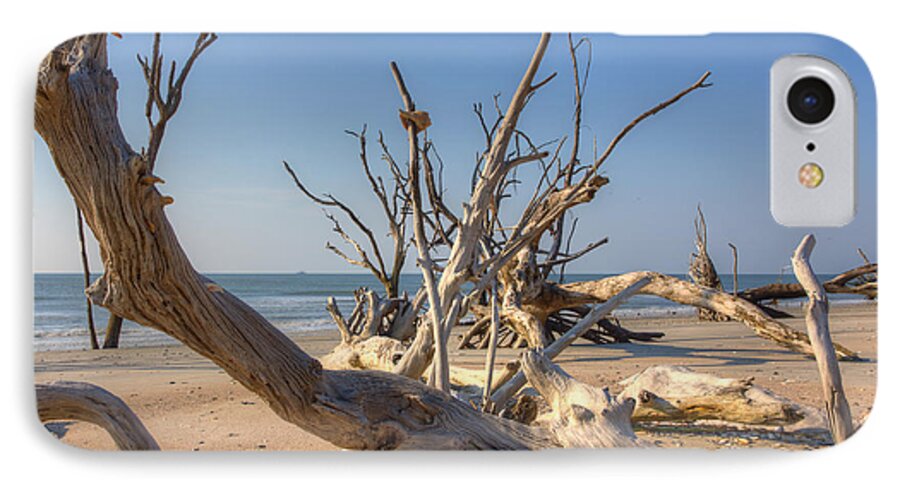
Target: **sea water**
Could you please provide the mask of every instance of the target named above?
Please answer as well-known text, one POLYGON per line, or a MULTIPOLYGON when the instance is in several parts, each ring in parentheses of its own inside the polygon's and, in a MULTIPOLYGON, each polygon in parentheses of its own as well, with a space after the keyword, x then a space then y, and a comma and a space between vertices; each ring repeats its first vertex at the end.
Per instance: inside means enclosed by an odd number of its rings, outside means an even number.
MULTIPOLYGON (((369 287, 376 291, 383 291, 380 285, 370 274, 298 274, 207 274, 206 276, 241 299, 261 314, 276 327, 289 334, 335 328, 325 308, 326 298, 334 296, 344 314, 349 314, 353 307, 353 291, 360 287, 369 287)), ((83 275, 78 273, 39 273, 34 275, 34 347, 36 351, 86 349, 89 345, 83 275)), ((615 312, 619 317, 643 317, 693 314, 694 309, 652 296, 634 296, 615 312)), ((147 346, 176 344, 177 341, 153 329, 124 321, 120 343, 121 347, 147 346)), ((781 281, 791 281, 794 277, 766 274, 741 274, 739 278, 739 287, 743 289, 781 281)), ((100 343, 110 314, 102 307, 94 306, 93 315, 100 343)), ((401 288, 413 295, 421 283, 421 275, 405 273, 401 278, 401 288)), ((567 274, 566 282, 585 281, 608 277, 610 274, 567 274)), ((724 274, 720 276, 726 290, 731 290, 732 276, 724 274)), ((839 297, 833 301, 859 301, 856 297, 839 297)))

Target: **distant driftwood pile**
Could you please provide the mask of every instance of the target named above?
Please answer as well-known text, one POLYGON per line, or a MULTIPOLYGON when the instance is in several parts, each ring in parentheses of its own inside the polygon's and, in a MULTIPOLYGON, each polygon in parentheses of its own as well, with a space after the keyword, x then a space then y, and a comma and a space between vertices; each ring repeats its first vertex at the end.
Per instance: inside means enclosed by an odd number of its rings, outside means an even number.
MULTIPOLYGON (((375 274, 385 291, 358 290, 353 312, 341 312, 333 300, 326 305, 341 333, 341 344, 321 360, 314 359, 254 310, 193 268, 163 210, 175 200, 159 192, 155 164, 167 123, 180 106, 186 77, 199 56, 217 37, 203 33, 183 68, 165 73, 158 34, 150 58, 139 58, 148 87, 146 110, 151 139, 139 153, 126 140, 117 119, 117 82, 108 66, 105 35, 80 36, 59 46, 42 62, 36 96, 35 125, 100 248, 105 273, 85 290, 92 304, 107 308, 112 314, 164 332, 211 361, 264 400, 279 417, 341 447, 359 449, 531 449, 549 447, 608 447, 644 445, 633 431, 633 419, 693 420, 711 418, 741 423, 786 424, 804 416, 803 408, 752 386, 748 380, 729 380, 669 367, 652 368, 626 381, 620 395, 573 380, 552 360, 579 336, 599 342, 654 339, 661 335, 630 332, 608 318, 616 306, 634 294, 654 295, 743 323, 760 336, 793 351, 816 356, 823 371, 837 435, 849 431, 836 359, 855 360, 857 354, 829 341, 823 296, 809 275, 785 291, 727 293, 714 282, 690 282, 654 272, 634 272, 590 282, 564 283, 565 265, 604 244, 604 238, 577 252, 569 247, 576 222, 567 223, 567 211, 591 201, 609 181, 599 171, 625 136, 643 121, 707 86, 708 72, 686 88, 635 118, 590 159, 582 161, 581 106, 588 71, 579 68, 580 53, 591 44, 568 37, 575 91, 575 116, 571 136, 550 145, 536 144, 516 126, 530 99, 557 74, 537 78, 551 35, 543 34, 505 110, 495 96, 493 118, 474 107, 486 144, 474 167, 468 201, 457 211, 444 203, 440 159, 425 129, 431 122, 428 113, 417 107, 396 63, 390 65, 401 99, 400 122, 407 131, 408 156, 396 161, 380 134, 378 142, 389 176, 383 179, 369 164, 366 130, 350 134, 359 140, 361 167, 386 218, 394 250, 384 254, 372 228, 336 196, 312 194, 285 161, 285 167, 303 194, 328 210, 335 232, 354 252, 329 244, 328 249, 375 274), (764 298, 813 297, 808 334, 790 329, 757 304, 764 298), (485 371, 463 370, 449 364, 450 331, 472 315, 475 319, 460 343, 486 348, 485 371), (516 181, 515 168, 539 164, 543 173, 522 213, 511 218, 501 207, 516 181), (413 295, 399 291, 399 276, 411 245, 425 285, 413 295), (528 346, 519 361, 497 368, 494 360, 498 345, 528 346), (353 235, 344 228, 341 220, 353 223, 353 235)), ((42 419, 75 418, 101 424, 123 448, 155 448, 155 443, 124 403, 96 387, 38 386, 42 419)), ((826 292, 868 287, 841 276, 825 284, 826 292)), ((715 273, 711 261, 695 268, 703 278, 715 273)), ((807 241, 799 259, 804 261, 811 247, 807 241)))

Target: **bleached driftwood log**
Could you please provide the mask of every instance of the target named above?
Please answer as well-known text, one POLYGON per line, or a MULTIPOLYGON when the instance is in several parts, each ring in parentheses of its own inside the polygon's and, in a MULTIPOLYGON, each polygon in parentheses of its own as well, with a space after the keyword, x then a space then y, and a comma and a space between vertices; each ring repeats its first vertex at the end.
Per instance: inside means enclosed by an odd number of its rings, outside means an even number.
POLYGON ((321 357, 320 361, 325 369, 350 369, 392 371, 406 350, 400 341, 386 336, 373 336, 367 338, 353 337, 346 341, 342 341, 327 354, 321 357))
POLYGON ((828 300, 824 289, 816 277, 809 263, 809 257, 815 245, 814 235, 806 235, 793 254, 792 261, 794 273, 800 283, 806 289, 809 300, 806 313, 806 325, 822 383, 826 414, 828 418, 829 426, 835 443, 839 443, 850 437, 854 431, 850 409, 843 390, 841 375, 830 334, 828 322, 828 300))
POLYGON ((49 384, 39 384, 35 385, 38 415, 42 423, 66 420, 82 421, 99 426, 110 435, 118 448, 124 450, 160 450, 158 444, 137 416, 121 399, 99 386, 81 382, 57 381, 49 384))
POLYGON ((695 372, 683 366, 653 366, 618 383, 624 387, 620 395, 630 397, 638 401, 632 418, 636 421, 670 421, 719 420, 747 424, 781 425, 794 423, 803 418, 804 409, 796 404, 763 389, 753 386, 752 379, 731 379, 695 372))
MULTIPOLYGON (((549 285, 533 302, 533 307, 556 311, 565 307, 606 301, 641 277, 650 277, 650 282, 640 290, 638 294, 654 295, 677 303, 710 309, 742 323, 754 330, 756 334, 796 352, 808 355, 814 355, 807 334, 795 330, 765 314, 759 307, 748 301, 724 292, 701 287, 671 276, 651 271, 640 271, 610 277, 598 280, 557 285, 549 285)), ((861 359, 855 352, 836 343, 834 345, 839 359, 853 361, 861 359)))
POLYGON ((637 447, 643 445, 634 433, 631 421, 631 417, 635 404, 634 399, 627 397, 613 397, 607 389, 599 389, 580 382, 571 377, 538 350, 529 350, 522 356, 522 369, 529 382, 541 395, 551 407, 551 415, 540 421, 542 425, 547 427, 557 436, 564 447, 637 447))

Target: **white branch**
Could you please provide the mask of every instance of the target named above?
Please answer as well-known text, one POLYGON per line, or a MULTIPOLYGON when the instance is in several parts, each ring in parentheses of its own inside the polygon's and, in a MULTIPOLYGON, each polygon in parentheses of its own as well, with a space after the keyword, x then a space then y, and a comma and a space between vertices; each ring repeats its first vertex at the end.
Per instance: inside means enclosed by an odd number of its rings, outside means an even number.
POLYGON ((845 440, 853 434, 853 424, 850 409, 843 390, 841 375, 834 347, 829 333, 828 316, 828 301, 825 290, 816 277, 809 263, 809 257, 815 245, 815 238, 811 234, 805 236, 795 251, 792 260, 794 274, 807 293, 809 302, 806 313, 806 322, 808 334, 820 375, 824 394, 825 408, 834 442, 839 443, 845 440))

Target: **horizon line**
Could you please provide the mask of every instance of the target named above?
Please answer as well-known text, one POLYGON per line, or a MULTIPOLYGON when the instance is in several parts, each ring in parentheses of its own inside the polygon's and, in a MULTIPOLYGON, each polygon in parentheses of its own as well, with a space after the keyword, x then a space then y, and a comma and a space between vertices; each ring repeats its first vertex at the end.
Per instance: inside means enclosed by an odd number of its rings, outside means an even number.
MULTIPOLYGON (((366 272, 334 272, 312 271, 197 271, 201 274, 206 275, 321 275, 371 276, 371 274, 366 272)), ((687 272, 669 272, 651 271, 647 269, 636 269, 627 271, 605 272, 592 271, 590 272, 567 272, 567 275, 619 275, 634 272, 650 271, 672 276, 677 275, 687 275, 687 272)), ((76 271, 32 271, 32 275, 47 274, 47 275, 54 274, 58 275, 69 274, 75 274, 82 275, 84 271, 78 270, 76 271)), ((766 272, 753 271, 749 272, 739 272, 738 275, 752 274, 759 275, 779 275, 783 272, 766 272)), ((835 275, 845 271, 835 272, 816 272, 815 275, 835 275)), ((417 272, 401 272, 401 276, 406 275, 421 275, 417 272)), ((99 275, 101 272, 91 270, 90 275, 99 275)), ((731 276, 731 272, 727 273, 720 273, 719 276, 731 276)), ((794 275, 785 273, 785 275, 794 275)))

